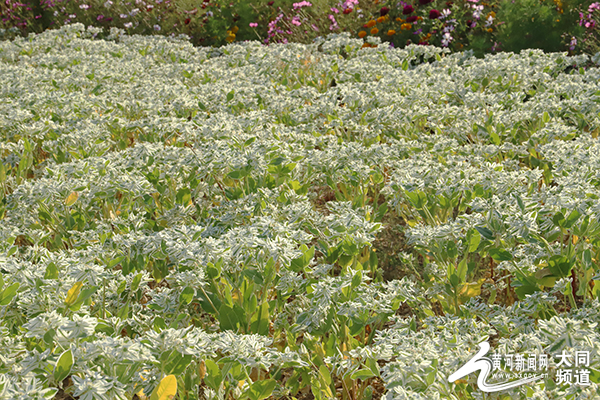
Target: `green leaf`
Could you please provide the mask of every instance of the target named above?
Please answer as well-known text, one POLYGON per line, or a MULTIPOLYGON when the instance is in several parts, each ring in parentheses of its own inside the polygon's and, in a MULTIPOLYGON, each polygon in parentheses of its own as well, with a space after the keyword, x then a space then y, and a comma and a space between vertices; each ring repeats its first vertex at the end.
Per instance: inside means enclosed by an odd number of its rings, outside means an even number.
POLYGON ((233 99, 234 95, 234 90, 231 90, 227 95, 227 102, 231 101, 233 99))
POLYGON ((550 121, 550 117, 547 111, 544 111, 544 112, 542 116, 542 120, 544 124, 545 122, 545 124, 549 122, 550 121))
POLYGON ((142 278, 142 273, 137 273, 139 274, 135 275, 132 281, 131 287, 131 291, 134 292, 138 289, 140 283, 142 278))
POLYGON ((499 145, 501 144, 501 140, 499 136, 496 132, 492 131, 490 131, 489 134, 491 140, 494 145, 499 145))
POLYGON ((61 354, 54 368, 53 375, 55 382, 62 382, 70 373, 74 362, 72 353, 70 349, 61 354))
POLYGON ((58 279, 59 276, 57 266, 52 262, 47 265, 44 277, 44 279, 58 279))
POLYGON ((509 261, 513 259, 513 257, 511 253, 503 249, 499 248, 493 248, 488 250, 489 253, 492 258, 496 261, 509 261))
POLYGON ((172 374, 178 376, 184 373, 184 372, 191 362, 192 360, 192 355, 183 355, 176 350, 174 350, 164 365, 164 369, 167 374, 172 374))
POLYGON ((179 189, 176 195, 176 202, 184 206, 188 206, 190 204, 191 200, 191 192, 189 188, 181 188, 183 189, 179 189))
POLYGON ((525 210, 525 207, 523 202, 522 200, 518 194, 516 194, 514 195, 517 201, 518 205, 522 212, 526 211, 525 210))
POLYGON ((564 224, 564 227, 568 229, 572 227, 574 223, 578 220, 581 215, 577 210, 573 210, 569 215, 566 220, 564 224))
POLYGON ((369 369, 360 369, 356 371, 351 375, 351 379, 355 380, 358 379, 364 381, 375 376, 377 376, 369 369))
POLYGON ((481 237, 480 233, 476 230, 469 230, 467 239, 468 246, 467 251, 470 253, 474 253, 477 249, 481 241, 481 237))
POLYGON ((48 331, 44 334, 43 339, 46 344, 52 344, 54 340, 54 338, 56 334, 56 330, 52 329, 48 331))
POLYGON ((245 313, 243 309, 239 306, 237 304, 232 307, 224 303, 223 303, 219 309, 219 314, 218 316, 221 330, 227 330, 238 331, 238 330, 246 320, 245 313))
POLYGON ((125 256, 120 256, 108 262, 107 267, 109 269, 113 268, 115 266, 125 259, 125 256))
POLYGON ((185 287, 181 293, 179 299, 180 304, 189 305, 192 301, 195 295, 195 289, 194 289, 190 287, 185 287))
POLYGON ((463 283, 466 281, 466 277, 468 269, 467 261, 466 256, 459 264, 457 270, 457 274, 459 278, 461 283, 463 283))
POLYGON ((19 283, 15 283, 6 288, 1 292, 0 293, 0 306, 4 306, 9 304, 12 300, 14 296, 15 296, 20 285, 19 283))
POLYGON ((87 288, 82 290, 74 304, 69 307, 72 311, 77 311, 85 301, 89 299, 97 290, 100 287, 96 286, 92 286, 94 287, 87 288))
POLYGON ((129 305, 128 303, 121 307, 117 313, 117 317, 120 319, 124 320, 128 318, 129 309, 129 305))
POLYGON ((269 306, 268 302, 264 302, 258 309, 258 311, 252 316, 250 328, 252 333, 256 333, 264 336, 268 336, 269 332, 269 321, 270 323, 269 314, 269 306))
POLYGON ((494 238, 493 232, 487 228, 485 227, 476 227, 475 229, 485 238, 489 240, 493 240, 494 238))
POLYGON ((303 244, 300 249, 303 253, 303 255, 297 258, 292 260, 290 267, 294 272, 298 272, 303 271, 306 267, 310 265, 311 260, 313 259, 315 252, 314 245, 309 249, 303 244))
POLYGON ((245 393, 250 397, 251 400, 263 400, 269 397, 272 393, 276 386, 277 382, 273 379, 265 379, 267 380, 262 380, 254 382, 249 391, 245 393))

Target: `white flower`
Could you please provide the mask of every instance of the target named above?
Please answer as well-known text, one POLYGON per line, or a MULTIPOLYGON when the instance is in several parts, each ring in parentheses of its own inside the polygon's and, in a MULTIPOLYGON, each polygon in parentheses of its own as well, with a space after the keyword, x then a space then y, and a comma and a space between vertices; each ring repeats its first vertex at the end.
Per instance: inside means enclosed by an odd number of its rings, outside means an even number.
POLYGON ((159 31, 161 30, 161 26, 157 24, 155 24, 153 28, 155 29, 153 30, 159 31))
POLYGON ((84 378, 82 378, 76 375, 71 376, 75 390, 73 396, 77 397, 82 400, 112 400, 105 394, 114 386, 104 375, 97 371, 87 371, 84 378))
POLYGON ((114 3, 110 0, 107 0, 104 4, 104 7, 108 8, 114 3))
POLYGON ((126 28, 130 28, 134 25, 132 24, 134 23, 128 22, 124 24, 124 27, 126 28))

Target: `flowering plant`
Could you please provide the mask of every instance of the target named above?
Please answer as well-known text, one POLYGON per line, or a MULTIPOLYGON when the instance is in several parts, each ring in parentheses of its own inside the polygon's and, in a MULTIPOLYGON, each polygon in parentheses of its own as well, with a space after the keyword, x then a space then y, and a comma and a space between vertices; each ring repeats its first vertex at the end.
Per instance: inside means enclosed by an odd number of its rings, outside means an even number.
POLYGON ((492 42, 493 32, 501 23, 496 20, 496 14, 493 10, 497 8, 497 4, 479 4, 473 1, 446 1, 441 8, 431 1, 421 0, 415 3, 401 1, 394 6, 383 6, 363 27, 358 33, 358 37, 365 37, 369 34, 380 36, 382 40, 388 41, 395 45, 403 45, 413 43, 424 45, 429 44, 439 45, 454 50, 475 47, 478 54, 493 47, 492 42), (478 49, 484 45, 486 49, 478 49))

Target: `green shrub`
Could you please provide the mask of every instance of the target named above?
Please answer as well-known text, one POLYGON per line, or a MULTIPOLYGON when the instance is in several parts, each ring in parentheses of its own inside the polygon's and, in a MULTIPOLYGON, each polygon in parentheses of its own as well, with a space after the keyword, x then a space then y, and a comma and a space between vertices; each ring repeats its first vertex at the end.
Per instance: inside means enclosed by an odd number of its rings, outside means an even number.
POLYGON ((564 38, 566 33, 573 35, 582 33, 583 29, 578 25, 579 17, 576 7, 588 1, 582 0, 566 0, 562 2, 558 0, 553 1, 545 0, 502 0, 498 9, 497 18, 504 22, 499 29, 495 39, 501 43, 501 51, 512 52, 518 52, 523 49, 534 48, 542 49, 546 52, 558 52, 567 50, 567 45, 564 38))

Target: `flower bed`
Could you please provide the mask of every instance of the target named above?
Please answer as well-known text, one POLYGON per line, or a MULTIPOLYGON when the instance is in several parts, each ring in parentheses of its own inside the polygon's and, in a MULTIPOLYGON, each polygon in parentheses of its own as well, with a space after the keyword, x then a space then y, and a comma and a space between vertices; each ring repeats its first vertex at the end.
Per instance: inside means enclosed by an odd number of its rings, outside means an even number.
MULTIPOLYGON (((546 376, 532 384, 512 387, 493 398, 595 399, 600 395, 599 267, 600 248, 598 155, 600 59, 534 50, 488 56, 483 60, 435 46, 362 48, 363 40, 335 34, 311 44, 233 43, 217 50, 194 47, 185 40, 163 37, 131 36, 113 27, 109 40, 92 39, 96 31, 77 24, 0 44, 0 366, 0 399, 38 399, 54 397, 129 399, 134 397, 196 399, 337 398, 341 399, 484 398, 475 373, 448 380, 487 341, 496 353, 549 358, 546 376), (373 244, 384 229, 403 239, 405 252, 388 254, 373 244), (568 377, 556 356, 588 353, 587 363, 579 359, 568 377), (383 280, 379 260, 387 259, 403 272, 400 279, 383 280)), ((511 377, 520 369, 498 364, 511 377)))

